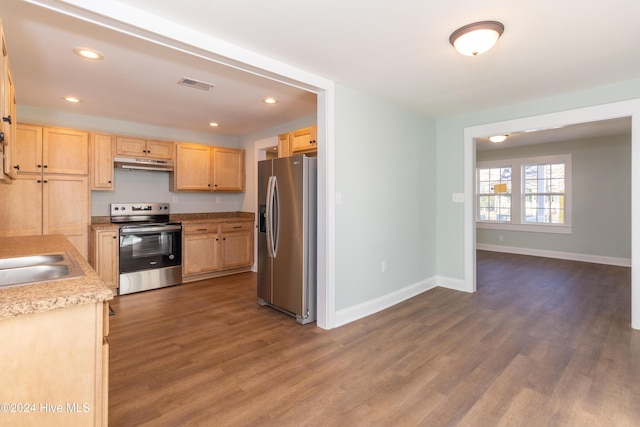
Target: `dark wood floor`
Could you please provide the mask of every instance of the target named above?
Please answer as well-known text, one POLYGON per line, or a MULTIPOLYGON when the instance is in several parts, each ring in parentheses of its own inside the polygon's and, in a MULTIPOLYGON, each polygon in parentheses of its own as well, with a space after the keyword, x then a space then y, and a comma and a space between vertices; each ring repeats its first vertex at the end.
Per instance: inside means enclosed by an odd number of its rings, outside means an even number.
POLYGON ((392 308, 328 332, 311 325, 302 326, 277 311, 256 305, 255 274, 249 273, 117 298, 112 305, 117 314, 111 318, 110 351, 110 426, 414 426, 640 426, 640 332, 630 329, 630 269, 626 268, 479 251, 478 256, 478 292, 471 294, 436 288, 392 308))

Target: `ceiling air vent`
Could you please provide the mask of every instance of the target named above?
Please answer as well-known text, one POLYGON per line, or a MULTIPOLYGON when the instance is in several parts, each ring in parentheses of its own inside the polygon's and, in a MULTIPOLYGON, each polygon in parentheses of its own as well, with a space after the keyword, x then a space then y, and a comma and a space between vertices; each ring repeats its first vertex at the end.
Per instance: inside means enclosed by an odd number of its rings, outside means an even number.
POLYGON ((208 91, 216 87, 212 84, 192 79, 184 77, 178 81, 178 84, 189 87, 201 90, 208 91))

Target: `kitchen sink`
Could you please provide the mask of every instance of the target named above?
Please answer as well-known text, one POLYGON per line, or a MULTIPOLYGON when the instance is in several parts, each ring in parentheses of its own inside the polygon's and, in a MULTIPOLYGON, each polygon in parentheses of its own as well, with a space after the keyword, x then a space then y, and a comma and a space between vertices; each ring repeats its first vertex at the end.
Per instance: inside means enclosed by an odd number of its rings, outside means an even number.
POLYGON ((64 254, 52 254, 50 255, 40 255, 9 258, 0 259, 0 269, 11 269, 21 267, 35 266, 43 264, 47 264, 56 263, 64 260, 64 254))
POLYGON ((55 254, 32 256, 19 257, 0 259, 0 288, 19 285, 24 285, 41 282, 78 277, 84 274, 72 256, 66 252, 61 254, 55 254))

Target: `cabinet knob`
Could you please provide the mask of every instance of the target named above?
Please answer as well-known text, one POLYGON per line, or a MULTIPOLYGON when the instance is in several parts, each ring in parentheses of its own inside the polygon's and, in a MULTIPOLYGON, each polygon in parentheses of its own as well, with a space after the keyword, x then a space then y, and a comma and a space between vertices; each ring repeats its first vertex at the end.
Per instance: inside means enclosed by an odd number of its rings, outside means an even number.
POLYGON ((42 168, 42 165, 38 164, 37 167, 38 168, 42 168))
POLYGON ((48 165, 44 165, 43 168, 48 168, 48 165))
POLYGON ((17 170, 20 170, 20 166, 18 165, 14 165, 13 168, 17 170))
POLYGON ((111 184, 112 182, 113 181, 109 180, 108 183, 111 184))
POLYGON ((5 138, 5 136, 4 132, 0 132, 0 142, 4 142, 5 138))
POLYGON ((38 180, 35 182, 39 183, 42 183, 42 180, 38 180))

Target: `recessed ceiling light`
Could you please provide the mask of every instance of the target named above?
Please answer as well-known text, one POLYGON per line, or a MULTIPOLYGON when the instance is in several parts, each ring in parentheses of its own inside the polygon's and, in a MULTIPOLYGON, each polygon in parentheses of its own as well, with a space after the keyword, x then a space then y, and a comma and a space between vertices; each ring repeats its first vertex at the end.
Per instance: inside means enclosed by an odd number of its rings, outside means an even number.
POLYGON ((278 101, 277 99, 272 97, 267 97, 269 98, 264 98, 263 101, 266 104, 274 104, 278 103, 278 101))
POLYGON ((73 49, 74 53, 86 59, 95 60, 101 60, 105 57, 101 53, 95 50, 87 48, 77 48, 73 49))
POLYGON ((211 127, 217 127, 220 125, 216 122, 210 122, 209 125, 211 127))
POLYGON ((67 97, 63 97, 64 100, 70 103, 80 103, 81 101, 81 100, 75 97, 69 96, 65 96, 67 97))
POLYGON ((489 137, 489 140, 494 143, 500 143, 506 140, 507 139, 507 135, 497 135, 489 137))

